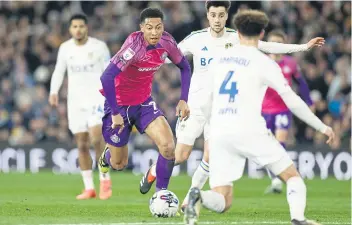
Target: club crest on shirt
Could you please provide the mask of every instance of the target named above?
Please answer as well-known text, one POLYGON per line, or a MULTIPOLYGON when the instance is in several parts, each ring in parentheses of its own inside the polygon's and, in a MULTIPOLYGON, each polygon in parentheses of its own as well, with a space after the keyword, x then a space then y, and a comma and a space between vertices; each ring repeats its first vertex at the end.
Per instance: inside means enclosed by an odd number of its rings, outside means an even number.
POLYGON ((226 43, 225 45, 225 49, 227 49, 233 47, 233 44, 231 43, 226 43))
POLYGON ((115 143, 119 143, 120 142, 120 138, 115 134, 111 135, 113 136, 110 136, 111 141, 115 143))
POLYGON ((160 58, 163 62, 165 60, 168 55, 167 52, 164 52, 161 56, 160 58))
POLYGON ((131 48, 129 48, 123 53, 123 57, 125 60, 129 60, 133 58, 132 57, 136 54, 135 53, 131 48))

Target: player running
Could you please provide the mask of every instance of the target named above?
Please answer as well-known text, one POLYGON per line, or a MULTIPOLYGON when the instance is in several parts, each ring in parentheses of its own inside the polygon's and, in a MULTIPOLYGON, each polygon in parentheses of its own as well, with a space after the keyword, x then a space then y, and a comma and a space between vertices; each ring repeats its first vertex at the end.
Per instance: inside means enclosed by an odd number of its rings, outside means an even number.
MULTIPOLYGON (((277 92, 271 88, 268 88, 265 95, 262 106, 262 115, 266 121, 267 128, 270 129, 282 146, 285 148, 285 144, 288 136, 288 130, 291 125, 292 115, 288 108, 277 92)), ((285 55, 276 55, 270 54, 270 57, 277 62, 280 67, 283 74, 289 85, 292 85, 292 81, 296 81, 299 86, 299 92, 301 97, 305 102, 308 106, 312 106, 313 103, 310 97, 310 92, 307 84, 304 78, 300 73, 300 69, 296 61, 293 57, 285 55)), ((277 177, 273 176, 273 174, 268 171, 268 173, 272 180, 271 185, 266 189, 265 193, 282 193, 282 181, 277 177)), ((280 30, 272 30, 268 35, 268 41, 272 42, 285 43, 286 41, 286 35, 280 30)))
MULTIPOLYGON (((102 41, 88 36, 87 18, 83 15, 78 14, 71 17, 69 30, 72 38, 60 45, 56 65, 51 81, 49 101, 51 106, 58 106, 59 99, 58 93, 63 81, 66 70, 68 75, 68 92, 67 103, 69 128, 75 138, 79 153, 79 164, 84 184, 84 191, 75 198, 80 199, 88 199, 96 197, 95 187, 93 182, 92 161, 89 150, 91 143, 94 147, 97 159, 101 154, 105 144, 102 138, 102 131, 101 133, 103 110, 103 103, 104 99, 97 90, 101 87, 99 80, 101 74, 104 70, 110 58, 109 50, 106 44, 102 41)), ((112 195, 111 186, 111 181, 109 173, 100 173, 100 191, 99 195, 100 199, 107 199, 112 195)))
POLYGON ((129 35, 119 52, 115 55, 101 77, 103 88, 102 92, 106 99, 104 110, 105 114, 103 118, 103 135, 107 145, 99 161, 99 165, 103 171, 108 171, 109 165, 116 170, 121 170, 127 165, 128 157, 128 150, 127 145, 132 127, 134 124, 140 133, 146 133, 155 143, 158 147, 160 153, 156 165, 156 190, 167 188, 173 170, 175 158, 174 151, 175 146, 171 129, 161 110, 160 110, 151 96, 153 76, 165 61, 166 57, 169 57, 175 65, 179 67, 181 71, 181 98, 176 108, 176 112, 183 120, 189 116, 189 111, 187 103, 190 81, 190 65, 178 48, 177 44, 171 35, 164 31, 163 18, 163 14, 159 9, 147 8, 141 12, 140 19, 140 25, 141 31, 135 32, 129 35))
POLYGON ((287 199, 290 210, 292 225, 315 225, 319 223, 305 219, 304 215, 306 203, 306 187, 303 181, 288 154, 267 128, 265 121, 261 114, 262 102, 268 86, 274 89, 293 113, 298 117, 319 131, 329 137, 327 143, 331 144, 334 138, 334 134, 331 128, 327 126, 314 115, 309 108, 292 90, 282 74, 280 67, 270 58, 258 50, 259 41, 264 35, 264 30, 269 21, 265 13, 254 10, 244 10, 236 14, 234 23, 239 34, 240 44, 227 51, 222 51, 216 59, 211 71, 214 73, 213 80, 207 84, 213 86, 209 101, 204 102, 203 109, 205 114, 210 116, 210 137, 209 141, 210 185, 212 190, 202 191, 196 187, 191 189, 184 217, 185 224, 196 224, 200 203, 206 208, 219 213, 225 212, 231 207, 233 196, 233 182, 241 178, 244 170, 246 158, 266 167, 287 183, 287 199))
MULTIPOLYGON (((239 43, 238 33, 235 30, 224 28, 228 17, 228 11, 231 5, 231 1, 207 1, 205 5, 207 12, 207 16, 210 27, 202 30, 193 32, 182 41, 178 46, 184 55, 193 55, 194 70, 192 78, 189 96, 189 103, 191 114, 189 119, 184 121, 180 121, 176 129, 177 142, 175 152, 176 160, 175 164, 179 164, 187 160, 190 154, 196 139, 204 132, 204 150, 203 159, 193 175, 191 187, 197 187, 202 188, 207 180, 209 171, 208 158, 208 150, 209 128, 204 115, 200 107, 200 103, 204 101, 204 96, 207 96, 209 89, 207 86, 207 80, 211 79, 214 74, 209 73, 208 70, 211 65, 214 56, 217 52, 232 48, 239 43)), ((268 42, 259 42, 259 49, 265 52, 272 53, 289 53, 301 51, 305 51, 315 46, 321 45, 325 40, 321 38, 316 38, 305 44, 299 45, 268 42)), ((155 179, 155 165, 153 165, 145 174, 140 183, 140 192, 144 194, 149 191, 155 179)), ((187 196, 181 205, 184 206, 187 202, 187 196)))

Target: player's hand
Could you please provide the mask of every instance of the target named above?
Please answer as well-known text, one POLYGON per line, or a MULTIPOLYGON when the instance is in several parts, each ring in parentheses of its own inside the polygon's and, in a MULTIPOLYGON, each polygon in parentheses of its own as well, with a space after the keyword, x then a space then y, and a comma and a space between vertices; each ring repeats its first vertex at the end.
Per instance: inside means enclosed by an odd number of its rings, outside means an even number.
POLYGON ((119 127, 119 129, 118 133, 119 135, 122 131, 124 127, 124 122, 123 117, 119 114, 115 115, 112 115, 112 126, 111 124, 112 129, 115 129, 119 127))
POLYGON ((58 99, 59 101, 58 96, 57 94, 51 94, 49 97, 49 102, 50 106, 52 106, 57 107, 58 105, 58 99))
POLYGON ((189 116, 190 112, 188 105, 184 100, 180 100, 176 108, 176 116, 177 116, 182 120, 187 120, 189 116))
POLYGON ((308 49, 308 50, 312 49, 314 47, 320 47, 324 45, 325 43, 325 39, 321 37, 317 37, 312 39, 307 43, 308 49))
POLYGON ((328 138, 329 139, 325 142, 330 145, 333 143, 333 142, 335 138, 335 134, 331 127, 327 127, 327 128, 324 133, 328 138))

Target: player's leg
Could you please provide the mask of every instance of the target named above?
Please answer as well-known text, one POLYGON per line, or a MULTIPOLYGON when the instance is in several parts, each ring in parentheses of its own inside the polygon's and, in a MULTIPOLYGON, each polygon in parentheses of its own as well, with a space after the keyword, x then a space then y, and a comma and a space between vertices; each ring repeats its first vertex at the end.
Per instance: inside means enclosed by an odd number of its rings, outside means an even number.
MULTIPOLYGON (((88 128, 90 129, 89 130, 89 135, 90 141, 94 148, 96 156, 96 160, 98 164, 99 160, 99 159, 103 152, 105 147, 105 143, 102 136, 102 125, 100 124, 88 128)), ((99 166, 98 165, 100 182, 99 197, 101 199, 107 199, 111 197, 112 195, 112 187, 111 189, 112 184, 109 172, 102 172, 99 166)))
MULTIPOLYGON (((206 120, 200 111, 196 109, 192 109, 192 112, 196 112, 196 115, 192 113, 188 120, 182 121, 178 121, 176 128, 176 132, 177 142, 175 152, 176 163, 174 164, 179 164, 184 162, 188 159, 191 152, 196 139, 202 134, 204 129, 206 120)), ((197 187, 201 189, 206 181, 207 175, 206 176, 205 181, 202 181, 202 173, 196 172, 199 170, 199 166, 192 177, 192 184, 190 188, 197 187)), ((182 212, 188 201, 189 191, 186 196, 181 205, 182 212)), ((203 168, 207 169, 207 166, 203 168)), ((204 144, 207 145, 207 143, 204 144)))
MULTIPOLYGON (((175 164, 179 165, 180 164, 186 161, 189 157, 193 148, 195 141, 202 133, 204 128, 205 120, 204 116, 200 115, 200 113, 196 114, 198 115, 192 114, 191 114, 189 118, 187 120, 183 120, 183 121, 178 120, 176 127, 176 136, 177 140, 175 152, 175 164)), ((194 111, 198 111, 191 109, 194 111)))
POLYGON ((222 186, 216 187, 211 190, 203 191, 196 187, 192 188, 189 193, 189 203, 186 207, 184 211, 184 221, 186 225, 192 225, 197 224, 198 218, 200 213, 201 205, 211 211, 219 213, 222 213, 226 211, 231 207, 232 201, 232 195, 233 189, 232 185, 222 186))
MULTIPOLYGON (((190 145, 177 142, 175 149, 175 163, 174 165, 176 166, 182 163, 188 159, 191 152, 193 148, 193 145, 190 145)), ((146 194, 150 189, 153 183, 156 179, 156 164, 153 164, 149 169, 144 175, 140 183, 140 187, 141 193, 146 194)))
MULTIPOLYGON (((288 135, 288 129, 290 128, 292 116, 290 112, 282 112, 284 113, 279 113, 274 115, 274 125, 273 123, 274 128, 273 133, 282 146, 286 149, 286 143, 288 135)), ((272 175, 271 176, 271 185, 266 188, 265 193, 282 193, 283 183, 279 177, 272 175)))
MULTIPOLYGON (((201 134, 203 130, 204 125, 204 121, 203 116, 192 115, 186 120, 182 121, 178 120, 176 128, 176 133, 177 141, 175 151, 175 165, 178 165, 186 161, 189 157, 193 148, 193 145, 195 141, 201 134)), ((153 164, 143 177, 140 183, 141 185, 141 193, 147 193, 151 187, 156 178, 156 166, 157 165, 153 164)))
POLYGON ((77 200, 95 198, 96 194, 93 180, 92 161, 91 156, 89 150, 90 149, 89 138, 87 123, 89 115, 86 111, 84 111, 72 104, 68 106, 68 116, 69 130, 73 133, 78 150, 78 154, 79 164, 84 185, 84 189, 82 193, 75 197, 77 200))
POLYGON ((111 166, 114 170, 123 170, 126 166, 128 162, 128 150, 127 146, 129 139, 130 133, 132 129, 132 125, 126 115, 123 116, 125 126, 121 133, 118 134, 119 128, 115 129, 112 128, 112 122, 111 113, 109 105, 105 102, 104 112, 106 113, 102 119, 103 124, 102 125, 102 135, 106 144, 104 150, 99 159, 98 165, 101 172, 106 174, 111 166))
POLYGON ((92 198, 95 198, 96 195, 94 185, 93 178, 92 163, 92 159, 89 151, 90 149, 89 139, 89 135, 88 132, 80 132, 74 134, 75 140, 77 144, 79 164, 82 176, 85 189, 84 190, 81 194, 76 197, 76 198, 80 200, 92 198))
POLYGON ((209 125, 207 122, 204 127, 204 148, 202 160, 192 177, 192 187, 197 187, 200 189, 202 189, 206 182, 209 176, 209 129, 209 125))
POLYGON ((160 116, 149 124, 147 128, 145 129, 145 133, 152 139, 157 146, 159 150, 159 154, 156 165, 156 191, 163 189, 167 189, 169 182, 173 169, 175 161, 175 156, 174 152, 175 146, 171 129, 164 116, 160 116))
POLYGON ((233 182, 241 178, 245 164, 245 158, 238 155, 234 149, 234 145, 231 141, 231 138, 221 137, 213 137, 209 142, 210 151, 209 154, 211 171, 209 173, 211 190, 206 191, 202 191, 198 188, 192 188, 190 192, 188 205, 186 206, 184 220, 186 224, 195 224, 199 215, 199 207, 200 203, 206 208, 212 211, 220 213, 224 212, 230 208, 232 203, 233 182), (212 149, 217 149, 216 151, 212 151, 212 149))
POLYGON ((208 142, 209 136, 209 125, 207 122, 204 127, 204 140, 205 138, 204 145, 204 151, 202 160, 200 164, 199 164, 192 177, 192 181, 191 186, 186 196, 181 205, 181 211, 184 211, 184 209, 188 202, 190 190, 194 187, 198 187, 196 188, 202 189, 204 186, 209 176, 209 146, 208 142))
POLYGON ((157 106, 151 97, 144 102, 140 106, 138 112, 138 116, 135 123, 136 127, 140 133, 146 133, 154 142, 157 146, 159 150, 159 155, 155 166, 156 167, 152 166, 143 177, 140 183, 140 192, 145 195, 150 189, 154 181, 156 180, 156 190, 165 189, 167 188, 173 169, 175 162, 175 155, 174 153, 175 145, 172 131, 161 110, 157 106), (151 175, 155 173, 155 177, 151 175))
MULTIPOLYGON (((105 147, 105 142, 102 136, 102 119, 104 115, 103 106, 100 104, 98 104, 94 106, 93 105, 91 115, 88 122, 89 137, 91 143, 94 148, 96 156, 96 162, 98 163, 99 159, 102 154, 105 147)), ((99 166, 98 165, 99 171, 100 186, 99 193, 99 198, 103 200, 110 198, 112 195, 112 187, 111 189, 112 184, 109 172, 102 172, 99 166)))
POLYGON ((313 221, 307 220, 304 215, 306 204, 306 187, 303 180, 300 176, 291 159, 286 151, 279 143, 275 138, 265 135, 257 138, 257 143, 264 146, 271 147, 262 152, 254 149, 258 147, 254 145, 250 148, 254 150, 250 153, 253 157, 254 161, 260 165, 265 166, 273 172, 274 174, 279 176, 287 185, 287 200, 290 209, 291 221, 293 225, 314 225, 319 224, 313 221))
MULTIPOLYGON (((107 143, 105 148, 99 160, 99 165, 103 168, 110 167, 114 169, 114 170, 121 171, 127 166, 128 162, 128 145, 126 144, 122 146, 118 147, 114 145, 107 143)), ((101 170, 104 171, 104 169, 101 170)))

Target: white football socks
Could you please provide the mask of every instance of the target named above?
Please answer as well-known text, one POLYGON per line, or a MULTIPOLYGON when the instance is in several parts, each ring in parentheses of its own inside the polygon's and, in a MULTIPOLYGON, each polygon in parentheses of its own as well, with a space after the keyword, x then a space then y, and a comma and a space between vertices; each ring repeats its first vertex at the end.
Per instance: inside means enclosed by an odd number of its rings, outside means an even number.
POLYGON ((92 170, 84 170, 86 171, 81 171, 81 173, 82 175, 85 188, 85 190, 93 190, 94 188, 93 175, 92 170))
POLYGON ((287 199, 289 206, 290 210, 291 220, 294 219, 301 221, 305 220, 304 211, 305 213, 306 201, 306 186, 304 183, 303 179, 300 177, 291 177, 291 178, 287 180, 287 199))
POLYGON ((201 193, 202 205, 206 208, 215 212, 222 213, 225 209, 226 201, 225 203, 225 198, 222 194, 215 192, 211 190, 207 190, 209 191, 201 191, 201 193))
POLYGON ((201 162, 194 173, 192 177, 192 183, 191 188, 194 187, 198 187, 196 188, 202 189, 204 186, 209 176, 209 164, 203 160, 201 162))

